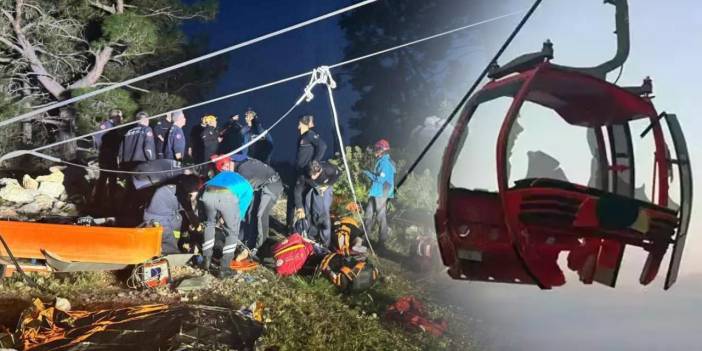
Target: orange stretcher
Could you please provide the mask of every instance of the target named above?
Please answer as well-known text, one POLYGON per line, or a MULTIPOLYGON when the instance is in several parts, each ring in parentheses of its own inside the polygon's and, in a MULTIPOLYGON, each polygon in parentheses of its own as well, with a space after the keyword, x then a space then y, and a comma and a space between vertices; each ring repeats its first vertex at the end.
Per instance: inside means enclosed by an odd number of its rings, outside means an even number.
MULTIPOLYGON (((125 228, 38 223, 34 222, 0 221, 0 233, 8 245, 14 256, 19 259, 47 260, 49 262, 102 264, 106 267, 111 266, 123 266, 137 264, 161 255, 161 227, 137 228, 125 228)), ((0 260, 7 261, 8 255, 2 247, 0 253, 0 260)))

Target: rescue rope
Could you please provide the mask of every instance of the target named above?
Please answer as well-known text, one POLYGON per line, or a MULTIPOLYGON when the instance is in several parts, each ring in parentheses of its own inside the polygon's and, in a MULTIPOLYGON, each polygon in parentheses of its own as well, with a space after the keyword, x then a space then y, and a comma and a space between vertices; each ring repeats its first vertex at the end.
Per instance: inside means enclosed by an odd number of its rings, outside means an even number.
POLYGON ((492 59, 485 67, 479 76, 451 113, 419 155, 411 165, 408 170, 398 183, 396 189, 400 188, 419 164, 446 128, 460 111, 463 106, 467 101, 480 83, 488 73, 492 65, 497 63, 497 61, 508 47, 516 36, 521 30, 533 13, 539 6, 543 0, 536 0, 522 19, 508 37, 492 59))
POLYGON ((360 220, 366 241, 372 254, 377 258, 376 253, 371 244, 365 224, 365 218, 363 210, 358 200, 355 190, 355 188, 347 158, 343 138, 341 134, 338 115, 332 90, 336 88, 336 83, 331 75, 330 68, 325 65, 314 70, 313 76, 318 76, 317 82, 321 82, 326 85, 331 111, 340 148, 340 151, 344 165, 347 178, 354 202, 359 210, 360 220))
POLYGON ((366 0, 328 13, 293 25, 225 48, 167 67, 133 78, 90 92, 37 109, 0 122, 0 127, 35 116, 39 114, 83 100, 109 91, 122 87, 190 65, 199 62, 272 38, 280 35, 309 25, 373 3, 379 0, 366 0))

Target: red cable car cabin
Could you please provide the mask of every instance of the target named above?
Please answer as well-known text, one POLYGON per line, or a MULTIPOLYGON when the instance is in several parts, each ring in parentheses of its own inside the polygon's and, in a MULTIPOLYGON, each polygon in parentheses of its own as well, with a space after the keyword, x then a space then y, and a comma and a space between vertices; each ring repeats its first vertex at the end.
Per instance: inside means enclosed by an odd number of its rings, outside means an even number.
POLYGON ((619 87, 582 70, 551 64, 551 53, 543 55, 529 54, 519 63, 492 75, 493 80, 471 98, 460 115, 444 155, 439 182, 439 205, 435 217, 438 240, 444 264, 449 267, 448 273, 455 279, 531 284, 547 289, 565 284, 565 277, 557 262, 559 252, 567 252, 567 267, 578 273, 581 281, 588 284, 596 281, 614 288, 626 245, 640 246, 649 254, 639 279, 642 284, 648 284, 655 278, 668 247, 673 246, 665 286, 667 290, 676 280, 690 217, 692 194, 691 172, 684 135, 674 114, 657 113, 650 99, 650 79, 638 88, 619 87), (542 178, 522 179, 508 184, 510 134, 525 102, 536 104, 551 110, 570 125, 589 129, 594 133, 600 180, 595 188, 556 179, 542 178), (498 192, 464 189, 451 186, 451 175, 459 153, 465 142, 468 124, 479 105, 504 97, 513 98, 500 129, 496 151, 498 192), (643 118, 651 123, 640 137, 652 137, 655 146, 654 177, 655 201, 647 202, 635 198, 635 166, 630 123, 643 118), (676 210, 669 207, 669 174, 677 166, 680 186, 680 206, 676 210), (662 121, 671 136, 675 154, 671 160, 662 121))

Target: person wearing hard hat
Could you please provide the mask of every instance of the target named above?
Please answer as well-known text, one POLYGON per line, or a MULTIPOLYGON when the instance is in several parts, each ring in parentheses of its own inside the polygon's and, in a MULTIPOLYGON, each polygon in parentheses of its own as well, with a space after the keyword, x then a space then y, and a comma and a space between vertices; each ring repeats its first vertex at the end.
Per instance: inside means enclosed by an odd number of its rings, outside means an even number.
MULTIPOLYGON (((202 249, 204 260, 202 268, 209 271, 215 240, 215 228, 218 218, 222 218, 225 238, 219 270, 219 278, 225 278, 236 274, 230 267, 232 261, 238 248, 242 249, 241 259, 248 257, 248 250, 242 245, 240 231, 240 222, 244 218, 253 199, 253 188, 245 178, 234 171, 235 164, 230 157, 223 157, 215 162, 216 169, 219 173, 205 184, 205 189, 200 199, 203 206, 204 212, 206 218, 203 244, 202 249)), ((213 155, 212 160, 216 159, 220 156, 213 155)))
POLYGON ((220 139, 217 130, 217 118, 213 115, 207 115, 202 118, 202 123, 204 127, 200 136, 202 142, 203 150, 203 159, 208 160, 217 153, 220 139))
POLYGON ((374 153, 377 160, 373 171, 364 170, 363 174, 369 178, 371 182, 371 186, 368 194, 369 198, 365 213, 365 227, 369 230, 371 230, 376 219, 379 225, 379 249, 384 249, 389 230, 386 216, 388 199, 394 198, 395 178, 396 168, 389 154, 390 146, 388 140, 382 139, 375 143, 374 148, 374 153))

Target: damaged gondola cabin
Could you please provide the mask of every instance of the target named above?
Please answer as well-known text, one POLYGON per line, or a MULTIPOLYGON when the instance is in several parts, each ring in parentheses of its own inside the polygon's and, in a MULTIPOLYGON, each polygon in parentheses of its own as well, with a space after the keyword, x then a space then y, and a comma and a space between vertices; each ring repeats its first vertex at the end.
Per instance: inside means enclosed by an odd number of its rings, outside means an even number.
POLYGON ((675 114, 657 111, 652 101, 652 82, 648 77, 640 87, 622 87, 604 80, 606 74, 622 66, 629 52, 628 4, 625 0, 604 1, 616 7, 618 50, 614 58, 596 67, 574 68, 553 64, 553 45, 547 41, 541 51, 524 55, 501 67, 493 63, 489 73, 490 81, 466 103, 445 151, 439 183, 439 207, 434 217, 442 259, 451 277, 458 279, 535 285, 547 289, 565 284, 565 276, 558 263, 559 253, 567 253, 568 268, 577 273, 581 281, 587 284, 594 282, 615 287, 626 246, 641 247, 648 255, 638 280, 645 285, 654 280, 667 252, 670 256, 664 288, 669 289, 676 281, 690 219, 692 200, 692 178, 685 138, 675 114), (555 122, 586 130, 593 159, 594 181, 586 185, 568 181, 556 162, 539 152, 530 152, 530 158, 539 159, 549 173, 527 172, 526 178, 510 178, 510 159, 515 138, 522 131, 518 121, 521 113, 528 114, 528 106, 535 106, 561 120, 555 122), (496 143, 497 191, 489 191, 453 185, 461 180, 452 176, 454 168, 464 167, 477 168, 457 162, 466 142, 468 123, 484 110, 478 108, 498 99, 509 100, 496 143), (647 139, 653 147, 653 186, 651 201, 646 201, 636 194, 636 176, 650 177, 635 172, 642 158, 634 159, 634 143, 647 139), (638 135, 632 135, 631 123, 644 121, 649 125, 638 135), (672 191, 678 192, 679 205, 670 200, 672 191), (674 174, 680 189, 670 187, 674 174))

